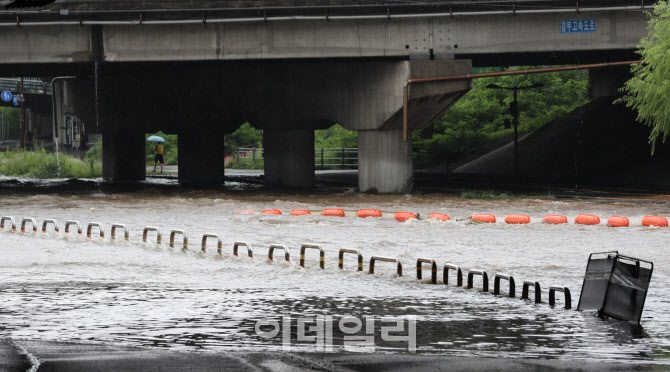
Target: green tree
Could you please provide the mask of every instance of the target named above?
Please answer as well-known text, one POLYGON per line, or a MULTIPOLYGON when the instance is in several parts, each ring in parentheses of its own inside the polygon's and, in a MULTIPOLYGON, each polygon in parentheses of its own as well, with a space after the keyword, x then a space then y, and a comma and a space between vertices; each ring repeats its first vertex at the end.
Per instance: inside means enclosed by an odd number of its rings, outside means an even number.
MULTIPOLYGON (((507 76, 477 79, 473 80, 472 89, 430 126, 423 130, 413 131, 412 136, 413 141, 415 166, 419 168, 438 167, 450 168, 452 164, 464 158, 472 149, 501 145, 513 138, 513 130, 505 127, 505 120, 511 121, 510 104, 513 100, 512 91, 485 88, 492 83, 503 87, 528 86, 537 83, 545 84, 543 88, 523 90, 518 92, 519 118, 519 134, 526 134, 588 102, 588 73, 584 71, 565 71, 543 74, 507 76)), ((501 68, 489 68, 479 72, 499 71, 501 68)), ((534 68, 531 66, 515 67, 509 70, 534 68)))
POLYGON ((262 147, 262 131, 254 128, 247 122, 246 122, 231 134, 224 136, 224 147, 225 155, 230 155, 234 153, 236 148, 241 147, 262 147))
POLYGON ((0 111, 4 113, 5 117, 9 124, 8 129, 8 134, 9 138, 19 138, 20 136, 19 109, 10 107, 0 107, 0 111))
POLYGON ((642 123, 652 128, 649 139, 652 155, 655 149, 656 140, 660 137, 664 143, 670 131, 670 80, 670 22, 670 1, 662 0, 656 3, 653 11, 649 13, 648 35, 642 39, 637 52, 641 57, 642 63, 633 65, 631 69, 633 76, 621 90, 627 94, 615 102, 621 102, 637 111, 637 120, 642 123))
POLYGON ((341 148, 345 146, 345 142, 347 148, 354 148, 358 146, 358 131, 348 130, 337 124, 325 130, 315 130, 315 148, 319 149, 322 148, 341 148))

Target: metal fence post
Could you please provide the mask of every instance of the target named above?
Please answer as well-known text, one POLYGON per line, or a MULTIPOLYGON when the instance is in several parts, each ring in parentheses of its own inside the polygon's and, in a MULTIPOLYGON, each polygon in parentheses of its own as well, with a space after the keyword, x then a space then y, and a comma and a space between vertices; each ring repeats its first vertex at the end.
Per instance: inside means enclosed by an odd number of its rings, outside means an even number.
POLYGON ((322 146, 321 151, 321 168, 324 169, 324 149, 322 146))

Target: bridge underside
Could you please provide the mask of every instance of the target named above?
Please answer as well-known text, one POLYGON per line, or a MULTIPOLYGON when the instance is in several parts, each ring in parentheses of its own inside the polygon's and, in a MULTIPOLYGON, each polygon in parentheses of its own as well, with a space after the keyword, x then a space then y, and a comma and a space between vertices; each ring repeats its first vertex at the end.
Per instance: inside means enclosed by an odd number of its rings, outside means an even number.
MULTIPOLYGON (((314 131, 339 124, 348 129, 359 131, 359 185, 362 191, 398 192, 411 187, 412 162, 411 143, 402 143, 402 127, 403 83, 411 78, 467 74, 472 70, 469 61, 326 61, 253 61, 178 63, 101 64, 98 68, 97 95, 94 82, 88 78, 62 82, 64 89, 55 88, 55 93, 99 108, 97 119, 83 108, 74 110, 98 124, 103 137, 103 172, 105 178, 118 181, 145 179, 144 134, 160 130, 179 135, 179 178, 182 183, 198 186, 219 185, 223 178, 223 138, 247 121, 264 132, 266 183, 271 186, 288 187, 312 187, 314 182, 314 131), (89 100, 97 96, 97 103, 89 100)), ((423 128, 470 89, 470 81, 462 81, 423 84, 412 88, 409 95, 410 129, 423 128)))

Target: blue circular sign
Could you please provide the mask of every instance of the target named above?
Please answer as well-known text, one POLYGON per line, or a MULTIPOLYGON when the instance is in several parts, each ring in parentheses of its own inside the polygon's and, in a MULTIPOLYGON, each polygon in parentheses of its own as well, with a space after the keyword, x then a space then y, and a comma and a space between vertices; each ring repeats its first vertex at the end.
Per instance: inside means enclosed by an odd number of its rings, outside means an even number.
POLYGON ((3 101, 8 102, 10 102, 12 99, 13 94, 9 91, 3 91, 0 95, 0 97, 3 101))
POLYGON ((18 106, 19 104, 18 97, 16 96, 15 95, 12 99, 14 106, 18 106))

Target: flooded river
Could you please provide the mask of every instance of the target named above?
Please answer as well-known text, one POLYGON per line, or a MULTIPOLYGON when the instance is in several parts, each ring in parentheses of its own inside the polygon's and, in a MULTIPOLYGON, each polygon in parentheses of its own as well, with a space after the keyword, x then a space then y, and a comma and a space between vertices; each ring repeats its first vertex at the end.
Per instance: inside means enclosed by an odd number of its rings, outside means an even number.
MULTIPOLYGON (((242 350, 282 350, 282 337, 264 338, 256 334, 256 321, 266 318, 331 316, 335 322, 344 317, 373 318, 378 332, 381 317, 413 315, 416 320, 416 352, 459 356, 536 357, 670 364, 670 257, 667 253, 670 229, 640 227, 642 217, 648 214, 670 217, 669 205, 662 203, 607 202, 549 199, 469 200, 440 195, 416 196, 377 196, 346 192, 328 195, 191 192, 161 194, 152 190, 130 194, 3 196, 0 214, 38 219, 40 233, 0 232, 0 327, 4 336, 17 340, 63 341, 203 351, 242 350), (640 330, 620 321, 598 319, 594 314, 548 307, 546 291, 550 285, 569 286, 576 307, 589 253, 612 250, 655 262, 655 268, 640 330), (539 281, 543 287, 543 305, 429 282, 430 274, 426 264, 423 282, 416 279, 415 266, 417 256, 435 259, 440 267, 447 261, 468 269, 484 269, 490 276, 502 271, 516 276, 518 295, 523 280, 539 281), (427 216, 432 212, 448 213, 453 221, 373 219, 278 215, 234 214, 236 210, 293 209, 322 209, 330 206, 346 209, 375 208, 388 212, 409 211, 427 216), (103 223, 108 238, 87 239, 74 235, 41 234, 41 222, 47 218, 66 220, 103 223), (374 276, 356 272, 355 256, 345 256, 345 271, 337 269, 339 248, 361 249, 367 270, 370 255, 397 257, 403 262, 405 276, 396 277, 393 263, 377 262, 374 276), (603 222, 600 226, 549 225, 538 222, 547 214, 566 214, 571 221, 580 213, 597 214, 603 222), (317 251, 307 251, 307 268, 298 267, 298 248, 302 243, 321 244, 325 250, 325 270, 320 270, 317 251), (190 239, 190 252, 167 249, 170 229, 186 229, 190 239), (132 241, 109 243, 109 225, 120 222, 129 225, 132 241), (209 242, 207 254, 198 253, 203 232, 219 233, 223 241, 223 257, 217 257, 214 241, 209 242), (157 226, 163 231, 163 246, 140 242, 143 226, 157 226), (266 259, 270 244, 282 244, 290 246, 293 264, 284 263, 280 252, 275 252, 275 263, 266 259), (231 256, 234 241, 251 242, 255 258, 231 256), (469 224, 466 219, 474 213, 494 213, 500 220, 495 224, 469 224), (530 214, 531 225, 507 225, 500 222, 509 213, 530 214), (605 226, 610 215, 628 216, 632 227, 616 229, 605 226)), ((407 353, 407 344, 382 341, 377 335, 373 343, 358 351, 407 353)), ((292 340, 292 350, 315 352, 314 342, 292 340)), ((343 334, 335 330, 333 352, 343 349, 343 334)))

